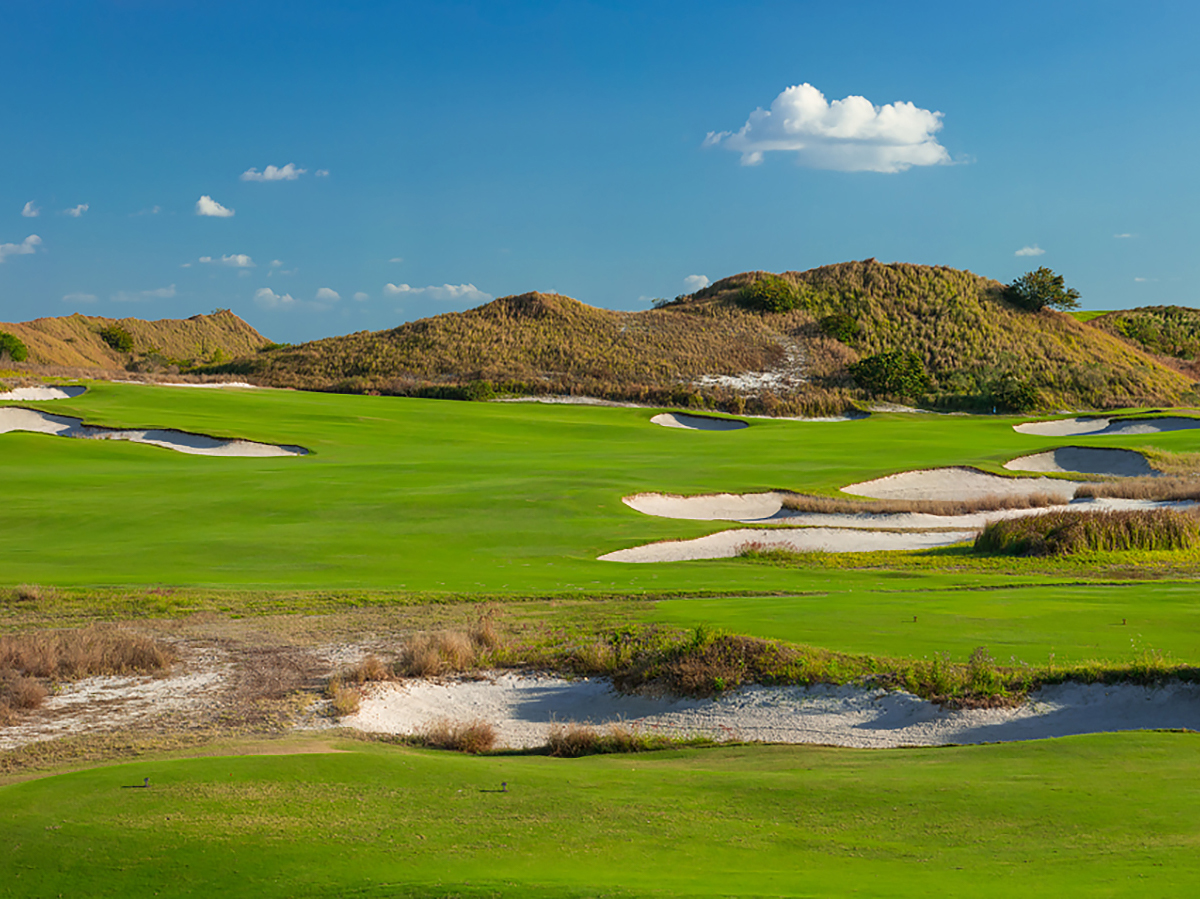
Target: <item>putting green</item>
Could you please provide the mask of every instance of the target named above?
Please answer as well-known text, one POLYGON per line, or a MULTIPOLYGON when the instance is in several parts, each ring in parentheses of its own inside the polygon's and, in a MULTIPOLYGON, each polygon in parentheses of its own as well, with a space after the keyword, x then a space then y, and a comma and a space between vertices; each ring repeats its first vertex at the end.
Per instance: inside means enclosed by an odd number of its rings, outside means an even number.
POLYGON ((1200 878, 1200 831, 1194 811, 1200 796, 1200 742, 1193 734, 1143 733, 960 748, 866 752, 804 747, 743 747, 564 760, 535 757, 468 757, 349 743, 339 753, 146 761, 0 786, 0 872, 5 896, 343 896, 752 896, 761 895, 978 896, 1181 895, 1200 878))

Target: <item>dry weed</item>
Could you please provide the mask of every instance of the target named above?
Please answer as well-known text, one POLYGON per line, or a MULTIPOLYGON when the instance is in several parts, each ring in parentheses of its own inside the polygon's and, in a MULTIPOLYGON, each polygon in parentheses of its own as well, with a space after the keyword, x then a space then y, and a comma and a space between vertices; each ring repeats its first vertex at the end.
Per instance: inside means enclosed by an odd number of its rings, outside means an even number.
POLYGON ((494 726, 481 719, 476 719, 465 722, 458 722, 443 718, 429 723, 420 729, 413 737, 413 742, 431 748, 444 749, 474 754, 489 751, 495 746, 497 734, 494 726))
POLYGON ((356 687, 347 685, 339 677, 334 677, 329 682, 326 688, 326 695, 330 702, 330 709, 335 717, 342 717, 354 714, 359 710, 361 703, 361 691, 356 687))
POLYGON ((407 677, 430 677, 467 670, 473 666, 477 659, 476 643, 469 634, 459 631, 446 630, 430 634, 423 634, 412 637, 402 648, 396 669, 407 677))
POLYGON ((943 516, 972 514, 979 512, 1046 507, 1064 504, 1067 500, 1064 495, 1044 492, 1013 496, 993 494, 973 499, 941 501, 937 500, 877 500, 865 501, 799 494, 789 495, 781 502, 784 508, 795 512, 829 514, 890 514, 919 513, 943 516))
POLYGON ((123 629, 109 625, 92 625, 79 630, 38 632, 22 635, 0 637, 0 670, 10 669, 28 676, 43 678, 76 678, 102 674, 125 674, 137 672, 157 672, 165 669, 174 661, 174 655, 170 648, 148 637, 131 633, 123 629))

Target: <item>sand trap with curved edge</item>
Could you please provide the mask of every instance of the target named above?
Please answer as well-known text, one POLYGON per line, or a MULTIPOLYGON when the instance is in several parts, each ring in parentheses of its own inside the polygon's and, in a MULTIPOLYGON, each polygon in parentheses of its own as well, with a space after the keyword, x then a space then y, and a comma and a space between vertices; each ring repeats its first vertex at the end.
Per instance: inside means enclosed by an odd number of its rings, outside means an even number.
POLYGON ((1047 494, 1065 503, 1072 498, 1080 484, 1076 482, 1043 478, 1015 478, 992 474, 968 467, 948 467, 943 468, 909 471, 843 487, 842 492, 858 496, 881 499, 926 500, 941 500, 952 501, 981 499, 992 495, 1007 496, 1026 496, 1034 494, 1047 494))
POLYGON ((17 407, 0 408, 0 434, 15 431, 25 431, 73 438, 130 441, 169 449, 188 454, 230 457, 270 457, 307 455, 308 451, 300 446, 267 444, 243 440, 217 438, 170 429, 151 429, 141 430, 108 428, 84 425, 81 419, 17 407))
POLYGON ((1020 457, 1005 463, 1003 467, 1009 470, 1056 473, 1074 473, 1121 477, 1158 476, 1162 474, 1152 468, 1143 454, 1132 450, 1080 447, 1065 447, 1054 450, 1020 457))
POLYGON ((906 692, 851 686, 746 686, 710 700, 617 693, 606 678, 571 679, 493 671, 481 680, 419 680, 369 684, 358 713, 341 719, 341 725, 372 733, 410 734, 439 719, 465 721, 480 718, 497 728, 499 745, 524 749, 544 745, 552 727, 567 721, 601 726, 618 723, 649 733, 708 736, 713 739, 818 744, 863 748, 887 748, 1040 739, 1091 733, 1168 728, 1200 729, 1200 685, 1176 682, 1155 686, 1064 683, 1045 687, 1020 706, 1002 709, 948 710, 906 692))
POLYGON ((600 556, 598 560, 631 563, 668 562, 728 558, 736 557, 747 544, 757 544, 764 547, 799 552, 826 552, 835 553, 925 549, 952 545, 974 539, 977 532, 973 530, 931 531, 922 532, 849 529, 817 527, 809 528, 760 530, 756 529, 734 529, 690 540, 666 541, 619 550, 600 556))
POLYGON ((1185 430, 1200 429, 1200 419, 1181 417, 1169 417, 1149 419, 1122 419, 1114 420, 1103 417, 1080 417, 1061 420, 1029 422, 1013 426, 1014 430, 1024 434, 1055 437, 1080 436, 1117 436, 1154 434, 1185 430))
POLYGON ((650 421, 663 427, 694 430, 715 431, 726 431, 739 430, 748 427, 748 423, 738 420, 669 412, 658 414, 652 417, 650 421))
POLYGON ((81 386, 36 386, 32 387, 21 387, 5 392, 0 392, 0 401, 45 401, 75 398, 85 393, 88 388, 81 386))

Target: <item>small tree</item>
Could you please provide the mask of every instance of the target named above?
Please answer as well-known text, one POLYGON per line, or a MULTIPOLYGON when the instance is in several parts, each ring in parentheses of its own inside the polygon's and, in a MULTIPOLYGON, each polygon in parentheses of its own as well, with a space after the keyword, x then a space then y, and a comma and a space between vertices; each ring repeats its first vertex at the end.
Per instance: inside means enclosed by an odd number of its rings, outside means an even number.
POLYGON ((114 351, 126 353, 133 352, 134 339, 131 333, 116 323, 112 323, 103 327, 99 331, 99 335, 114 351))
POLYGON ((1006 290, 1007 299, 1015 305, 1031 311, 1039 311, 1044 308, 1053 308, 1066 310, 1079 308, 1080 293, 1073 288, 1065 288, 1063 276, 1055 274, 1052 270, 1046 267, 1040 267, 1035 271, 1026 273, 1012 282, 1006 290))
POLYGON ((8 332, 0 331, 0 358, 6 357, 14 362, 22 362, 26 360, 28 356, 28 351, 26 345, 15 335, 8 332))
POLYGON ((859 385, 873 393, 915 397, 925 392, 929 385, 929 378, 921 358, 914 352, 889 351, 866 358, 849 366, 849 371, 859 385))

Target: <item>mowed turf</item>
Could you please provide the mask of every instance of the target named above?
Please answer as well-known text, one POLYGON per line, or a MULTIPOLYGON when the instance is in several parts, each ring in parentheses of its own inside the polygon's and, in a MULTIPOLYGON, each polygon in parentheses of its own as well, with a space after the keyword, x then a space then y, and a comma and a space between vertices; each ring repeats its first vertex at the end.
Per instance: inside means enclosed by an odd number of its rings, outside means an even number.
POLYGON ((1194 734, 1138 733, 931 750, 853 751, 806 747, 739 747, 565 760, 538 757, 475 757, 348 743, 337 753, 143 761, 0 786, 0 893, 6 896, 250 896, 674 896, 1183 895, 1200 880, 1200 742, 1194 734))
MULTIPOLYGON (((236 586, 349 587, 480 592, 819 590, 828 576, 728 561, 643 565, 597 562, 603 552, 658 539, 694 537, 724 528, 722 523, 675 521, 644 516, 622 505, 620 497, 640 491, 687 493, 785 488, 831 493, 847 483, 912 468, 971 463, 995 470, 1010 457, 1056 446, 1055 441, 1013 433, 1011 418, 887 414, 853 422, 751 421, 751 427, 737 432, 698 432, 661 428, 648 422, 654 410, 457 402, 275 391, 223 391, 99 384, 76 401, 40 404, 50 412, 82 415, 89 423, 133 427, 163 427, 307 446, 314 454, 303 458, 244 459, 192 456, 141 445, 12 433, 0 436, 0 478, 4 483, 5 528, 0 583, 109 584, 202 584, 236 586)), ((1176 451, 1200 449, 1200 431, 1154 436, 1153 445, 1176 451)), ((1148 437, 1092 441, 1105 446, 1147 444, 1148 437)))

